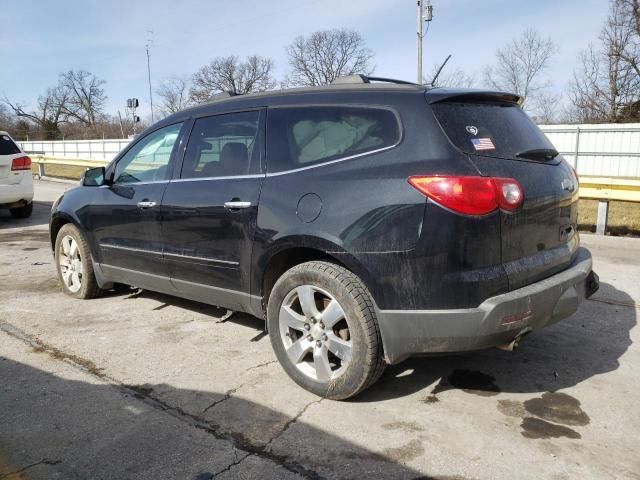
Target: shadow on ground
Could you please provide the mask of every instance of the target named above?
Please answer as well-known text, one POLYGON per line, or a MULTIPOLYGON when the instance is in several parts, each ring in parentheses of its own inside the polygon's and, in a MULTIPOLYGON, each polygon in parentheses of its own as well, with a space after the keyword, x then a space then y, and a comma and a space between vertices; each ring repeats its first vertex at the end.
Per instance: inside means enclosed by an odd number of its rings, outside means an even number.
MULTIPOLYGON (((437 382, 435 386, 425 391, 425 401, 434 400, 433 395, 454 388, 481 395, 503 393, 541 393, 570 388, 596 375, 616 370, 621 357, 631 345, 630 331, 637 324, 637 309, 632 298, 625 292, 603 282, 594 299, 585 301, 573 316, 547 328, 535 332, 526 337, 515 351, 509 352, 493 349, 463 354, 412 358, 398 365, 388 367, 382 378, 368 390, 351 401, 358 402, 373 402, 406 396, 423 390, 437 382), (616 304, 606 303, 608 299, 615 299, 616 304)), ((143 296, 163 303, 158 309, 170 304, 219 319, 225 311, 219 308, 148 291, 129 292, 129 297, 143 296)), ((256 334, 252 341, 262 340, 265 336, 263 320, 246 314, 236 313, 226 321, 254 329, 256 334)))
MULTIPOLYGON (((607 283, 603 283, 594 299, 585 301, 573 316, 547 328, 534 332, 525 338, 514 352, 507 352, 495 349, 458 355, 415 358, 388 368, 379 382, 354 400, 358 402, 371 402, 405 396, 419 391, 434 383, 440 382, 426 394, 436 394, 453 388, 486 396, 500 392, 511 393, 540 393, 572 387, 596 375, 616 370, 619 366, 619 359, 632 344, 630 332, 637 322, 637 308, 632 298, 626 293, 607 283), (605 303, 609 297, 615 299, 616 304, 605 303)), ((427 395, 425 401, 437 401, 432 395, 427 395)))
MULTIPOLYGON (((333 450, 344 453, 344 458, 323 459, 322 454, 312 460, 299 455, 296 448, 285 449, 286 455, 275 453, 270 446, 295 420, 281 418, 285 427, 265 444, 258 444, 240 434, 224 434, 218 430, 215 413, 211 411, 205 420, 165 404, 154 397, 154 392, 171 388, 167 385, 147 385, 143 388, 70 380, 0 356, 0 375, 4 385, 0 392, 0 479, 99 478, 146 478, 153 479, 174 478, 200 480, 217 478, 219 474, 228 470, 229 478, 294 478, 294 473, 306 478, 325 478, 313 469, 318 465, 331 472, 330 478, 424 478, 418 472, 373 452, 363 449, 329 433, 305 425, 305 436, 316 445, 331 445, 333 450)), ((278 419, 282 414, 246 400, 236 399, 236 408, 246 412, 258 422, 263 418, 278 419)), ((175 390, 184 397, 215 393, 175 390)))
POLYGON ((8 209, 0 209, 0 230, 18 228, 30 227, 40 225, 48 225, 52 202, 34 202, 34 207, 32 215, 28 218, 14 218, 8 209))

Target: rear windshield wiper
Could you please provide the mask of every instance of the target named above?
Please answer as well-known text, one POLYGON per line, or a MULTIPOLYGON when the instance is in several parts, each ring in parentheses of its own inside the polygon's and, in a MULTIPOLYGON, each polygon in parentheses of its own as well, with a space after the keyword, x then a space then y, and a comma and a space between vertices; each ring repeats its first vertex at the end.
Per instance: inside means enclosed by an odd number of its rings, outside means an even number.
POLYGON ((554 149, 544 148, 534 149, 526 150, 515 154, 517 158, 529 159, 534 160, 550 160, 556 157, 560 153, 554 149))

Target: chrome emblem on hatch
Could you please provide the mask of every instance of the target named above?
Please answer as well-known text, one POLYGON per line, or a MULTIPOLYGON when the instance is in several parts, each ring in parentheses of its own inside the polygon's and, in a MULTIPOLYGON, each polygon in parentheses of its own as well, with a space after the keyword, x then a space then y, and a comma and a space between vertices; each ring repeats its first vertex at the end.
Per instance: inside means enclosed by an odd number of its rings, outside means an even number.
POLYGON ((575 191, 575 186, 574 182, 569 179, 564 179, 561 184, 563 190, 571 192, 575 191))

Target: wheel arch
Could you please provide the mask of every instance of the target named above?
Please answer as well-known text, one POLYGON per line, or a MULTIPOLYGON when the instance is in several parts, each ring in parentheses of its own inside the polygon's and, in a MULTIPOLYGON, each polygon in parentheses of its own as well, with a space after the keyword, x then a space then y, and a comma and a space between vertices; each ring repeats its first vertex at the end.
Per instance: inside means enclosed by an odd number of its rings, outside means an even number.
POLYGON ((359 277, 371 293, 372 278, 369 272, 356 257, 334 243, 327 240, 314 238, 311 242, 307 239, 299 239, 295 241, 291 239, 281 242, 264 253, 255 264, 259 274, 254 277, 254 286, 253 291, 255 295, 262 298, 262 309, 264 313, 272 287, 283 273, 295 266, 310 261, 326 261, 342 266, 359 277))
POLYGON ((57 212, 52 215, 49 226, 49 232, 51 248, 55 256, 55 245, 57 236, 61 228, 66 224, 71 223, 80 228, 77 221, 71 216, 63 212, 57 212))

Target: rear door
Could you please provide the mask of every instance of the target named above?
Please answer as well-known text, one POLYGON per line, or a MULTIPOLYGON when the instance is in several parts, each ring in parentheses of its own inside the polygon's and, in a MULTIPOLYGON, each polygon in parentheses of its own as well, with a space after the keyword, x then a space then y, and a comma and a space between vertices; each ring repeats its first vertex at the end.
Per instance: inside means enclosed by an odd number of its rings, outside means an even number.
POLYGON ((445 101, 432 104, 435 115, 449 138, 458 148, 467 154, 481 175, 516 179, 522 186, 524 193, 523 205, 514 212, 501 212, 501 259, 508 276, 510 289, 515 289, 551 275, 569 265, 578 247, 577 218, 578 180, 569 164, 558 155, 551 143, 516 103, 478 98, 467 102, 445 101))
MULTIPOLYGON (((23 171, 16 171, 12 172, 11 169, 13 160, 24 156, 24 154, 9 135, 2 133, 0 136, 0 185, 4 184, 5 185, 21 183, 20 182, 23 176, 23 171)), ((30 170, 26 173, 30 175, 30 170)))
POLYGON ((264 149, 264 110, 252 110, 195 118, 188 142, 179 176, 168 184, 162 203, 164 254, 174 286, 185 297, 239 310, 245 309, 248 301, 250 264, 260 191, 265 176, 263 167, 264 149))

